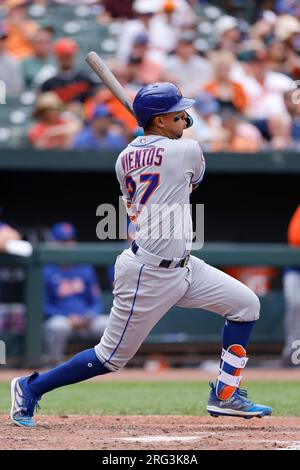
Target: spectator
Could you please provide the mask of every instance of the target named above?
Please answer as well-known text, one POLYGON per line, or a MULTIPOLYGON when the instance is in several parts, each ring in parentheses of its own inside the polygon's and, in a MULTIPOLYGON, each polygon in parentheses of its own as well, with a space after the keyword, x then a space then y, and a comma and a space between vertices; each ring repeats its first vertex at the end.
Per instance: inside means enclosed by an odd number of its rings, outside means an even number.
POLYGON ((47 80, 56 75, 57 69, 52 53, 52 41, 53 33, 50 29, 45 27, 37 31, 33 36, 32 43, 34 52, 32 56, 28 58, 22 63, 23 73, 23 80, 26 88, 39 87, 47 80))
POLYGON ((198 141, 202 147, 204 151, 211 151, 217 146, 221 146, 221 142, 223 141, 223 136, 224 130, 222 126, 222 120, 219 114, 220 110, 220 106, 217 100, 212 97, 209 93, 204 92, 196 97, 196 101, 193 108, 188 112, 192 117, 194 122, 192 127, 191 127, 185 131, 185 137, 194 139, 198 141))
MULTIPOLYGON (((125 108, 113 94, 105 87, 104 87, 97 91, 95 95, 88 99, 84 104, 84 118, 89 121, 92 117, 98 105, 106 105, 113 118, 121 123, 122 123, 127 133, 129 138, 133 135, 137 127, 137 121, 125 108)), ((110 68, 115 76, 124 88, 132 101, 136 93, 136 87, 133 87, 129 82, 129 75, 127 67, 121 65, 109 64, 110 68)))
POLYGON ((160 11, 161 5, 161 1, 157 0, 135 0, 133 4, 133 9, 136 15, 135 19, 124 22, 122 30, 119 39, 119 43, 117 51, 117 61, 123 64, 127 63, 134 40, 138 34, 144 33, 150 36, 150 32, 154 15, 160 11))
POLYGON ((291 89, 292 84, 292 80, 282 73, 270 71, 266 60, 266 51, 261 45, 241 51, 238 57, 243 65, 241 68, 235 67, 231 75, 233 80, 241 84, 246 92, 247 98, 247 105, 244 111, 244 115, 256 125, 262 133, 264 137, 268 138, 267 120, 272 116, 281 114, 286 112, 283 96, 284 92, 291 89))
POLYGON ((261 18, 252 25, 249 31, 249 35, 251 39, 257 40, 265 44, 268 44, 269 40, 274 37, 274 30, 277 19, 276 15, 273 11, 265 10, 262 14, 261 18))
POLYGON ((178 27, 182 30, 190 28, 198 24, 199 19, 194 10, 194 8, 190 5, 188 1, 184 0, 163 0, 162 3, 161 14, 164 15, 170 16, 169 22, 178 27))
POLYGON ((72 148, 77 149, 92 149, 96 150, 108 148, 121 148, 127 145, 125 134, 123 127, 120 123, 114 121, 107 107, 105 106, 97 106, 91 120, 85 128, 81 130, 79 134, 75 137, 72 148))
POLYGON ((63 113, 63 103, 55 93, 51 92, 41 94, 38 98, 37 103, 33 115, 38 120, 30 129, 28 135, 29 140, 34 147, 40 149, 65 149, 69 147, 73 137, 80 128, 80 122, 69 113, 63 113))
POLYGON ((276 23, 274 32, 276 37, 281 40, 285 42, 288 48, 294 49, 294 45, 296 40, 297 40, 300 33, 300 25, 298 19, 290 15, 283 15, 278 17, 276 23))
POLYGON ((131 19, 134 17, 134 13, 132 7, 133 0, 102 0, 101 4, 102 4, 105 9, 106 17, 106 21, 111 19, 120 18, 131 19))
POLYGON ((277 72, 283 73, 291 76, 291 69, 290 62, 287 57, 286 50, 284 42, 275 37, 269 41, 267 49, 267 56, 266 58, 268 66, 268 69, 277 72))
POLYGON ((300 101, 299 90, 290 90, 285 93, 284 96, 285 105, 291 119, 291 135, 295 146, 300 147, 300 101))
POLYGON ((129 76, 129 81, 139 85, 138 88, 142 86, 160 81, 163 81, 162 69, 160 65, 149 58, 148 52, 150 47, 148 47, 149 41, 148 36, 144 34, 139 34, 134 40, 131 52, 128 60, 127 69, 129 76))
POLYGON ((239 28, 239 24, 238 20, 234 17, 226 15, 222 15, 214 24, 214 29, 217 38, 218 48, 219 49, 229 50, 233 52, 236 52, 240 43, 241 37, 241 33, 239 28))
POLYGON ((7 51, 7 45, 8 33, 3 24, 0 24, 0 80, 5 83, 6 92, 8 96, 18 96, 22 89, 22 82, 20 65, 18 61, 7 51))
MULTIPOLYGON (((297 346, 299 349, 300 329, 300 267, 290 267, 285 270, 283 278, 283 289, 286 307, 285 316, 285 339, 284 348, 282 352, 283 365, 292 367, 296 365, 293 361, 292 355, 297 346), (297 345, 293 347, 294 341, 298 341, 297 345)), ((293 248, 299 249, 300 245, 300 205, 299 205, 293 215, 289 223, 287 236, 289 245, 293 248)))
POLYGON ((150 44, 153 49, 152 50, 153 58, 163 64, 167 58, 166 54, 173 52, 176 47, 178 37, 181 31, 195 28, 196 27, 198 19, 188 4, 185 0, 167 0, 161 2, 161 7, 159 12, 153 17, 149 31, 150 44))
POLYGON ((256 152, 261 148, 263 143, 261 135, 257 128, 249 123, 245 122, 243 118, 234 113, 229 114, 225 113, 223 117, 223 127, 224 131, 223 134, 224 138, 221 144, 217 143, 214 147, 213 151, 238 152, 256 152))
POLYGON ((300 6, 298 0, 276 0, 275 3, 274 7, 276 12, 281 15, 286 14, 294 16, 300 18, 300 6))
POLYGON ((290 116, 287 114, 281 114, 279 115, 275 115, 269 118, 268 123, 268 131, 270 138, 268 146, 269 147, 275 150, 291 149, 293 148, 292 133, 292 127, 291 129, 292 122, 290 116))
POLYGON ((179 87, 184 95, 189 96, 196 96, 206 82, 210 81, 213 77, 213 70, 211 65, 208 60, 197 55, 194 45, 194 34, 191 32, 183 32, 178 39, 175 54, 170 57, 166 64, 165 73, 169 76, 169 80, 175 82, 179 87))
POLYGON ((75 61, 78 50, 78 45, 74 40, 67 38, 61 38, 54 43, 54 51, 58 65, 58 74, 42 84, 41 89, 42 92, 51 91, 55 92, 63 102, 67 104, 76 102, 83 103, 92 93, 95 85, 86 73, 79 70, 76 67, 75 61))
MULTIPOLYGON (((48 363, 53 365, 62 361, 68 340, 73 333, 76 333, 83 337, 88 337, 99 338, 106 327, 108 316, 103 314, 103 303, 101 297, 101 293, 94 268, 89 265, 46 265, 43 270, 44 288, 45 337, 46 355, 46 359, 48 363)), ((75 243, 76 233, 75 227, 67 222, 55 224, 52 229, 52 239, 63 246, 75 243)))
POLYGON ((32 45, 32 37, 38 28, 38 24, 27 18, 26 0, 15 0, 11 4, 6 21, 8 36, 7 45, 8 51, 20 60, 22 60, 32 55, 34 51, 32 45))
POLYGON ((281 15, 277 20, 275 30, 275 35, 279 40, 283 42, 285 48, 286 62, 290 76, 296 79, 300 77, 300 61, 299 57, 300 49, 300 24, 298 20, 292 16, 288 15, 281 15))
MULTIPOLYGON (((122 123, 127 133, 129 138, 133 135, 137 127, 136 119, 129 113, 115 96, 105 87, 103 87, 93 96, 84 103, 84 116, 87 121, 91 120, 97 106, 100 105, 106 105, 113 118, 121 123, 122 123)), ((114 65, 116 64, 110 66, 113 73, 127 92, 129 97, 133 101, 136 91, 129 82, 129 75, 127 67, 120 65, 114 65)))
POLYGON ((221 51, 212 56, 212 60, 214 67, 214 71, 215 75, 212 81, 204 85, 204 90, 211 94, 219 103, 222 111, 228 110, 231 111, 236 111, 242 113, 245 109, 247 105, 247 99, 246 94, 241 84, 232 80, 231 77, 231 71, 235 61, 234 55, 228 51, 221 51))
POLYGON ((165 1, 161 0, 135 0, 133 3, 133 9, 136 15, 136 19, 124 23, 119 39, 119 45, 117 55, 118 61, 123 64, 127 63, 134 40, 137 35, 143 33, 148 35, 149 39, 149 55, 152 60, 162 64, 166 58, 166 54, 171 52, 176 47, 176 39, 181 29, 195 25, 197 18, 192 9, 185 0, 169 0, 165 1))

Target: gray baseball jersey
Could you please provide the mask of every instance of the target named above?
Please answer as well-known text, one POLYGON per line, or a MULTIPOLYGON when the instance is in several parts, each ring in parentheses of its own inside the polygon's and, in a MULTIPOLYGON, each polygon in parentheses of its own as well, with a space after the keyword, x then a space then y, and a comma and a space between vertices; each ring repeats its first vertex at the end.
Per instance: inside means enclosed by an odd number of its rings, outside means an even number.
POLYGON ((197 184, 202 180, 205 169, 205 161, 198 143, 190 139, 183 139, 174 140, 155 135, 151 135, 137 138, 130 143, 119 156, 116 165, 116 173, 130 218, 136 223, 137 230, 135 239, 138 245, 151 253, 167 258, 182 258, 190 252, 192 240, 192 223, 189 202, 190 184, 197 184))
MULTIPOLYGON (((139 249, 135 252, 130 248, 124 250, 115 263, 114 300, 107 327, 99 344, 94 347, 99 360, 109 369, 115 371, 123 367, 136 352, 153 327, 173 305, 186 308, 202 308, 213 312, 233 321, 253 321, 259 318, 259 300, 250 289, 238 281, 194 256, 190 256, 188 263, 178 267, 174 259, 169 268, 161 267, 161 260, 182 257, 190 250, 189 228, 183 237, 173 237, 176 230, 177 221, 167 217, 168 222, 164 227, 158 211, 151 215, 149 224, 149 212, 143 210, 151 205, 166 205, 170 207, 174 204, 184 206, 189 204, 189 185, 200 182, 204 173, 205 165, 201 150, 195 141, 183 138, 174 140, 152 135, 135 139, 120 155, 116 164, 116 172, 129 213, 137 224, 137 235, 136 239, 139 249), (149 226, 157 236, 147 237, 149 226)), ((189 210, 184 212, 184 228, 190 227, 191 219, 189 210)))

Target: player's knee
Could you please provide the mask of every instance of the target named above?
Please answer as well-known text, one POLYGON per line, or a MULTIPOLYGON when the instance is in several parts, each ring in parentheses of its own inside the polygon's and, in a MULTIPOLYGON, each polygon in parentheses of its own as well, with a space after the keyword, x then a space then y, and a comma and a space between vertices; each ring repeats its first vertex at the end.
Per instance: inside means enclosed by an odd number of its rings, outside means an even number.
POLYGON ((115 372, 124 368, 128 360, 124 360, 113 358, 115 359, 111 359, 111 353, 104 348, 103 349, 102 343, 102 339, 95 347, 95 352, 98 358, 103 365, 111 372, 115 372))
POLYGON ((109 364, 105 364, 106 367, 112 372, 116 372, 124 368, 126 364, 126 362, 122 363, 118 363, 113 365, 109 364))
POLYGON ((240 305, 236 308, 228 315, 225 317, 229 320, 240 322, 255 321, 259 319, 260 311, 260 302, 256 294, 255 294, 249 289, 243 294, 243 300, 240 305))
POLYGON ((253 300, 254 305, 253 312, 254 319, 255 321, 259 319, 260 315, 260 307, 261 309, 260 301, 257 295, 255 294, 253 294, 255 300, 253 300))
POLYGON ((244 309, 243 310, 242 321, 256 321, 259 319, 260 313, 260 303, 259 299, 256 294, 254 294, 251 290, 247 298, 247 302, 244 309))

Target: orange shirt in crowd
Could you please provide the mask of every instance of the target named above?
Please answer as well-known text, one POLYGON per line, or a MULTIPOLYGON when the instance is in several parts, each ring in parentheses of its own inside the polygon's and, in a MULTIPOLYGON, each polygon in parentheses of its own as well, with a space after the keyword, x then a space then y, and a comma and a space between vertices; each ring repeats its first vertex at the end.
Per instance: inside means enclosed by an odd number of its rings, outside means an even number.
POLYGON ((28 133, 28 137, 32 145, 36 148, 44 149, 59 148, 64 149, 68 141, 68 137, 64 131, 66 120, 60 119, 54 124, 49 124, 45 122, 38 122, 32 126, 28 133))
POLYGON ((30 36, 37 30, 37 26, 35 22, 27 21, 22 24, 22 28, 12 24, 8 23, 6 25, 8 36, 6 40, 6 45, 8 52, 15 56, 17 58, 21 60, 25 59, 34 54, 34 51, 30 40, 30 36))
MULTIPOLYGON (((89 99, 84 103, 84 116, 86 120, 90 120, 94 112, 97 105, 106 105, 113 117, 123 123, 126 129, 132 133, 134 132, 138 125, 136 119, 129 113, 112 93, 108 90, 100 90, 96 95, 89 99)), ((129 97, 133 100, 134 96, 129 93, 129 97)))
MULTIPOLYGON (((247 98, 244 90, 242 86, 238 83, 231 81, 229 84, 230 87, 232 92, 232 101, 236 109, 241 112, 246 108, 247 104, 247 98)), ((219 89, 220 83, 216 80, 213 81, 208 83, 204 86, 204 91, 208 92, 209 93, 216 98, 218 98, 219 94, 219 89)))
POLYGON ((291 246, 295 247, 299 247, 300 245, 300 205, 299 205, 293 215, 290 221, 288 228, 288 242, 291 246))

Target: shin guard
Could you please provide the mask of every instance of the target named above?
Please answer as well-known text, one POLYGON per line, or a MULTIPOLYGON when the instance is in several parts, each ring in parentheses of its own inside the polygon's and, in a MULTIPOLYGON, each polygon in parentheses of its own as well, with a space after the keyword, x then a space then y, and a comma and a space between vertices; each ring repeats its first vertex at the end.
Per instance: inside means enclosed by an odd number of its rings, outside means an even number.
POLYGON ((242 369, 246 366, 248 359, 246 356, 246 351, 243 346, 236 344, 229 346, 227 350, 223 349, 222 352, 219 376, 218 375, 216 386, 216 394, 220 400, 226 400, 230 398, 239 386, 242 379, 241 373, 242 369))

